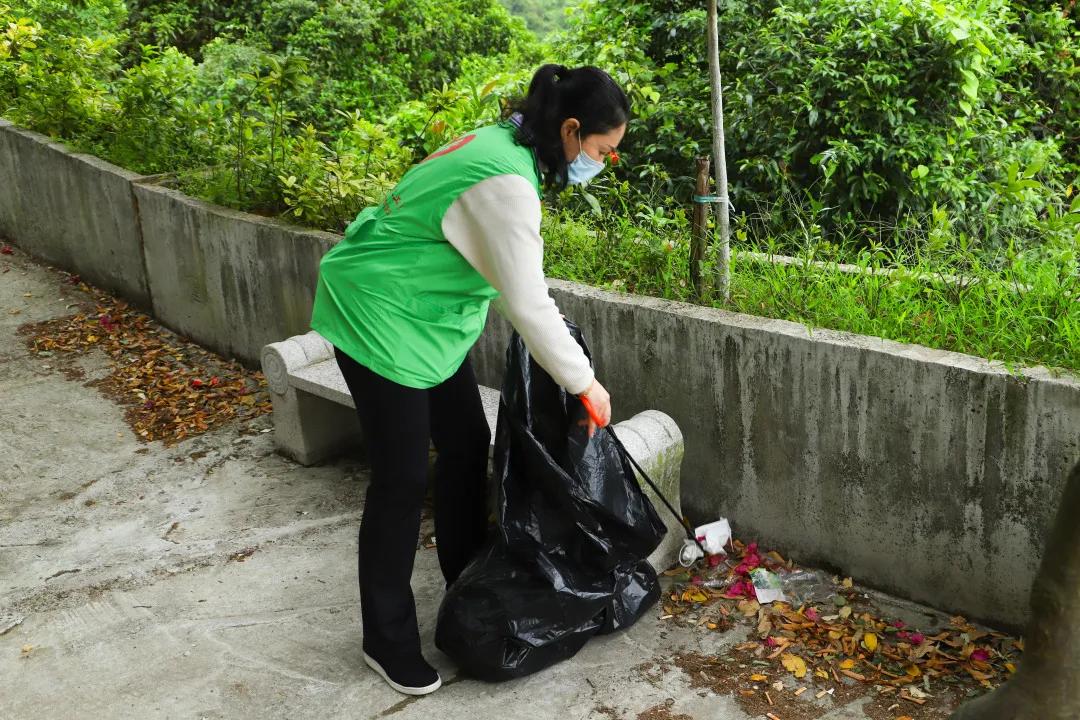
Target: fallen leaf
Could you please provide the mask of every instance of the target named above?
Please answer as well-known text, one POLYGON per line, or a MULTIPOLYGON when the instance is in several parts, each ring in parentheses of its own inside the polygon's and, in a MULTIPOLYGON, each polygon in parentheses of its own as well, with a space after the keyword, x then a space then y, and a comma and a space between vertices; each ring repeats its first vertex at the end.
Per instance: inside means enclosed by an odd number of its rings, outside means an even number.
POLYGON ((758 674, 753 674, 750 676, 750 680, 756 682, 762 682, 768 679, 766 675, 758 674))
POLYGON ((781 656, 781 661, 785 669, 792 673, 797 678, 804 678, 807 672, 807 666, 804 660, 800 657, 791 653, 783 653, 781 656))
POLYGON ((686 602, 702 603, 708 600, 708 596, 697 587, 695 585, 683 592, 682 597, 683 601, 686 602))
POLYGON ((853 581, 851 577, 846 577, 842 582, 842 586, 849 589, 853 587, 853 581))
POLYGON ((851 669, 855 667, 855 660, 848 658, 841 662, 840 667, 842 669, 851 669))
POLYGON ((760 608, 760 604, 755 600, 743 600, 738 603, 738 609, 744 616, 748 617, 756 615, 760 608))
POLYGON ((873 633, 866 633, 863 637, 863 644, 870 652, 875 652, 878 646, 878 641, 877 636, 873 633))
POLYGON ((846 619, 850 617, 852 613, 852 608, 849 606, 840 607, 839 614, 841 618, 846 619))

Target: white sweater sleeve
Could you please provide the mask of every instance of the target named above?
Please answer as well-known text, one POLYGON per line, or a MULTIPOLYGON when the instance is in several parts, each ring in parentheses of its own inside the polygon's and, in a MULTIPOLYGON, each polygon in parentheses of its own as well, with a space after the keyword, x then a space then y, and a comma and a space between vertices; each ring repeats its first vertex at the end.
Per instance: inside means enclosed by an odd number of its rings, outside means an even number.
POLYGON ((462 255, 501 295, 495 306, 513 325, 538 363, 561 385, 571 393, 580 394, 589 388, 594 378, 593 370, 583 351, 569 333, 549 292, 543 273, 543 241, 540 234, 541 207, 535 188, 523 177, 516 175, 499 175, 481 181, 460 195, 444 215, 441 227, 446 238, 462 255))

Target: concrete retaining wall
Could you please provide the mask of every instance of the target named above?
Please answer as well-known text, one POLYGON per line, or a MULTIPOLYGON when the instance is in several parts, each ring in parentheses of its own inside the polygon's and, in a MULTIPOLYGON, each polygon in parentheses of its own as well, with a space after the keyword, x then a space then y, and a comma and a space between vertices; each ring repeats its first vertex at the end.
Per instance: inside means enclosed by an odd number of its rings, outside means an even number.
POLYGON ((36 257, 80 275, 88 282, 118 293, 144 308, 149 308, 149 293, 142 259, 137 214, 131 191, 132 182, 141 176, 87 155, 74 153, 47 137, 15 127, 9 122, 0 119, 0 235, 10 238, 36 257))
MULTIPOLYGON (((551 281, 560 310, 581 326, 593 352, 599 378, 611 391, 617 419, 650 407, 671 415, 686 435, 681 494, 685 511, 698 522, 728 516, 739 534, 792 554, 802 562, 825 564, 872 585, 937 607, 1012 626, 1025 622, 1028 593, 1068 470, 1080 459, 1080 380, 1056 377, 1037 369, 1015 377, 997 365, 969 356, 825 330, 655 299, 618 295, 571 283, 551 281)), ((473 356, 482 383, 498 386, 509 329, 495 314, 473 356)))
POLYGON ((308 331, 320 259, 340 238, 333 234, 308 230, 280 221, 214 206, 165 187, 141 184, 135 186, 145 246, 147 271, 156 315, 165 325, 219 352, 258 367, 261 350, 266 345, 308 331))

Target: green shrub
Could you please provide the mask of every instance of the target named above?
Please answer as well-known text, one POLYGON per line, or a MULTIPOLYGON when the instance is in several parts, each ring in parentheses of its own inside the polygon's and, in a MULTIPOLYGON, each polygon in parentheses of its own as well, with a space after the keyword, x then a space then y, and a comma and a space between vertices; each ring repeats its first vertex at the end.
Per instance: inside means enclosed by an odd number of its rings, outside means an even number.
MULTIPOLYGON (((1071 124, 1076 116, 1047 101, 1058 90, 1036 92, 1037 68, 1046 56, 1013 31, 1018 19, 1004 0, 941 2, 930 0, 774 0, 756 3, 724 2, 720 23, 729 172, 736 208, 754 208, 789 193, 821 208, 827 230, 845 218, 873 223, 894 222, 905 213, 926 214, 933 205, 948 207, 969 237, 982 240, 991 254, 1007 246, 1021 216, 1029 221, 1020 231, 1025 242, 1040 242, 1036 220, 1061 201, 1072 175, 1060 156, 1066 133, 1039 133, 1041 123, 1071 124), (1022 168, 1038 166, 1041 191, 1003 196, 997 189, 1014 163, 1022 168)), ((595 62, 609 68, 631 89, 635 116, 626 144, 624 177, 685 201, 692 185, 693 156, 710 153, 712 137, 705 41, 705 15, 700 3, 591 0, 578 9, 576 28, 559 45, 576 62, 595 62)), ((1063 58, 1053 89, 1066 82, 1070 58, 1063 58)), ((770 231, 781 235, 788 222, 780 216, 770 231)))
POLYGON ((22 39, 5 53, 7 57, 0 57, 0 84, 5 94, 0 100, 0 114, 42 132, 62 138, 72 138, 82 135, 93 135, 103 119, 111 114, 114 101, 107 81, 119 71, 117 47, 120 37, 110 33, 92 37, 59 35, 35 24, 29 25, 12 15, 0 15, 0 21, 6 26, 13 23, 19 28, 16 32, 22 39), (32 33, 33 40, 27 41, 28 33, 32 33))

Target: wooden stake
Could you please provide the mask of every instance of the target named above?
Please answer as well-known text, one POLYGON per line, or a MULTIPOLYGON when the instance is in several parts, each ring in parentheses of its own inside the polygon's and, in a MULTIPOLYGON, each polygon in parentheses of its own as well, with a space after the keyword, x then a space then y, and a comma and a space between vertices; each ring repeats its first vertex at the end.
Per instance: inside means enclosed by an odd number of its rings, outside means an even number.
MULTIPOLYGON (((692 234, 689 267, 692 286, 696 299, 701 300, 705 297, 701 263, 705 257, 707 242, 707 234, 709 207, 708 203, 694 202, 692 220, 692 234)), ((708 196, 709 183, 710 157, 697 158, 697 168, 695 194, 699 196, 708 196)))

